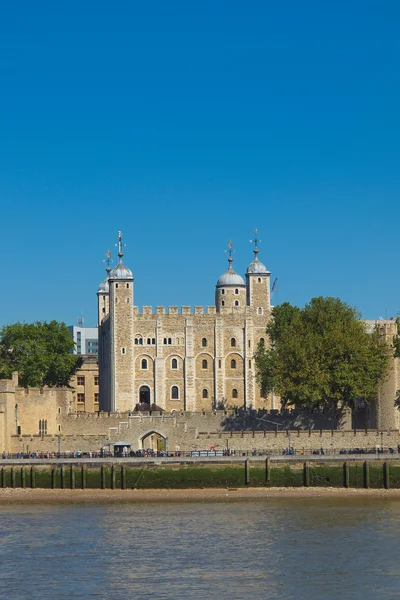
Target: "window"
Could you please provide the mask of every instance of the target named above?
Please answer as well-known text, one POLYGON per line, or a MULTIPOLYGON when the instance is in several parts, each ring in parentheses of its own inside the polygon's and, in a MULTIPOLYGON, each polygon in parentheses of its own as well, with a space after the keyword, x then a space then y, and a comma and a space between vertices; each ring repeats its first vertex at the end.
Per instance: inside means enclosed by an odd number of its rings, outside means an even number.
POLYGON ((236 361, 237 360, 233 359, 231 361, 231 369, 236 369, 236 361))
POLYGON ((62 431, 61 430, 61 425, 58 425, 58 432, 62 431))
POLYGON ((263 310, 260 306, 258 309, 258 314, 261 315, 263 314, 263 310))
POLYGON ((219 359, 218 363, 220 363, 218 365, 220 369, 222 366, 221 360, 219 359))
POLYGON ((171 368, 173 369, 177 369, 178 367, 178 362, 176 358, 173 358, 171 362, 171 368))
POLYGON ((236 300, 235 302, 235 306, 239 306, 239 301, 236 300))
POLYGON ((94 401, 95 403, 99 403, 99 393, 95 393, 94 396, 94 401))
POLYGON ((167 343, 167 338, 163 338, 165 339, 163 341, 165 346, 167 343))
POLYGON ((126 348, 124 347, 122 347, 121 350, 122 355, 125 355, 126 353, 126 348))
POLYGON ((139 338, 139 345, 143 345, 143 339, 141 338, 139 338))
POLYGON ((130 302, 130 298, 128 296, 126 299, 126 303, 129 303, 130 302))
POLYGON ((208 365, 207 360, 203 359, 202 362, 202 369, 207 369, 208 365))
POLYGON ((115 298, 115 303, 117 304, 119 302, 119 298, 117 298, 119 297, 115 298))
POLYGON ((126 285, 127 290, 128 288, 129 290, 130 285, 128 282, 126 285))
POLYGON ((258 279, 258 283, 262 283, 260 282, 262 281, 260 277, 258 279))
POLYGON ((251 345, 251 340, 248 340, 248 346, 250 349, 251 345))
POLYGON ((94 376, 94 385, 99 385, 99 376, 94 376))
POLYGON ((207 340, 206 338, 202 338, 202 347, 207 347, 207 340))
POLYGON ((141 368, 145 370, 148 368, 148 364, 147 359, 142 359, 141 364, 141 368))
POLYGON ((147 344, 150 345, 151 343, 151 339, 149 338, 147 338, 147 344))
POLYGON ((152 344, 155 345, 156 341, 155 342, 155 338, 152 338, 152 344))
POLYGON ((249 369, 251 369, 251 360, 249 360, 248 363, 249 369))
POLYGON ((224 299, 221 303, 222 306, 225 306, 225 302, 224 299))
POLYGON ((236 347, 236 340, 235 338, 231 338, 231 347, 236 347))
POLYGON ((208 398, 208 391, 207 389, 203 389, 202 393, 202 397, 204 398, 208 398))
POLYGON ((139 343, 137 338, 135 338, 135 345, 139 345, 137 344, 139 343))
POLYGON ((85 401, 85 394, 83 393, 78 393, 77 396, 77 402, 80 403, 84 403, 85 401))
POLYGON ((117 282, 115 287, 118 288, 119 286, 119 284, 117 282))
POLYGON ((168 345, 171 345, 172 343, 172 338, 168 338, 168 345))
POLYGON ((237 397, 238 399, 238 394, 237 389, 232 389, 232 398, 236 399, 237 397))
POLYGON ((80 385, 85 385, 85 377, 83 376, 78 376, 77 379, 77 384, 80 385))
MULTIPOLYGON (((42 419, 40 420, 39 421, 39 435, 43 435, 42 436, 47 434, 47 420, 42 419)), ((18 433, 20 434, 20 430, 18 433)))
POLYGON ((239 290, 237 289, 235 289, 235 295, 238 295, 239 294, 239 290))
POLYGON ((225 290, 223 288, 221 291, 222 294, 225 294, 225 290))
POLYGON ((171 391, 171 399, 179 399, 179 390, 177 386, 172 386, 171 391))
POLYGON ((260 338, 260 344, 264 345, 265 343, 265 339, 264 338, 260 338))

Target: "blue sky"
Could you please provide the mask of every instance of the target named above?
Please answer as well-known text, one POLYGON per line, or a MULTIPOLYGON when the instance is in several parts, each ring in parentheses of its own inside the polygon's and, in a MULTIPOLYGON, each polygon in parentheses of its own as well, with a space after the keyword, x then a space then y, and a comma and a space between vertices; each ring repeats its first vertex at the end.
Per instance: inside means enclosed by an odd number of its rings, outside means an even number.
POLYGON ((88 326, 96 323, 96 291, 105 274, 102 260, 108 248, 114 253, 118 230, 122 230, 126 244, 124 262, 135 274, 135 303, 139 305, 213 305, 215 280, 227 267, 225 248, 231 238, 235 247, 234 268, 243 275, 252 255, 250 240, 257 226, 262 240, 260 258, 280 281, 274 301, 303 305, 317 294, 339 297, 360 309, 366 318, 390 317, 400 312, 399 241, 400 39, 398 35, 400 8, 398 1, 214 1, 191 2, 177 0, 56 2, 13 1, 0 6, 0 189, 3 274, 0 299, 0 323, 57 319, 72 325, 82 314, 88 326))

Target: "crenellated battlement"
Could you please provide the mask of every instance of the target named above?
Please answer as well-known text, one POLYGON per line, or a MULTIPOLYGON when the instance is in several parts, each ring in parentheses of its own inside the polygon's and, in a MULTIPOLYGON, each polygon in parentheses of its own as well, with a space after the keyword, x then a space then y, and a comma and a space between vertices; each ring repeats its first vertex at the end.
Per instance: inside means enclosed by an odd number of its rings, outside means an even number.
POLYGON ((202 306, 180 306, 182 307, 174 306, 156 306, 154 311, 152 306, 141 306, 143 307, 133 306, 133 315, 144 315, 148 316, 155 315, 162 315, 168 317, 168 315, 212 315, 216 314, 216 305, 207 305, 206 307, 202 306))

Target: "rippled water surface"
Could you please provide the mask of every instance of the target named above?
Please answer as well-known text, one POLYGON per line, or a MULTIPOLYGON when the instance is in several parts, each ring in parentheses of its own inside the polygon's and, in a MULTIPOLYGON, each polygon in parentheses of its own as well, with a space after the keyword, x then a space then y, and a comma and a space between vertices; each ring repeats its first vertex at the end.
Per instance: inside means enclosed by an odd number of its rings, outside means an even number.
POLYGON ((112 505, 36 506, 0 507, 0 598, 19 599, 52 599, 95 598, 116 600, 153 598, 188 599, 295 599, 314 600, 359 598, 363 600, 400 598, 399 529, 400 502, 395 500, 357 499, 275 499, 228 503, 153 503, 112 505))

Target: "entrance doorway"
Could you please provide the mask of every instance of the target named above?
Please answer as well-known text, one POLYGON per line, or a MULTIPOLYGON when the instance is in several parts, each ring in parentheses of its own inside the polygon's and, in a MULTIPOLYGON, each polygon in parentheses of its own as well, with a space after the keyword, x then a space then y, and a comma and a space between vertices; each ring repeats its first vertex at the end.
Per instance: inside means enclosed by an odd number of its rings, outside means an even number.
POLYGON ((145 450, 152 450, 155 452, 159 451, 161 452, 166 451, 166 438, 160 434, 156 432, 151 432, 145 436, 142 440, 142 448, 145 450))
POLYGON ((150 389, 149 387, 144 385, 140 387, 139 392, 139 403, 144 404, 146 404, 150 405, 150 389))

